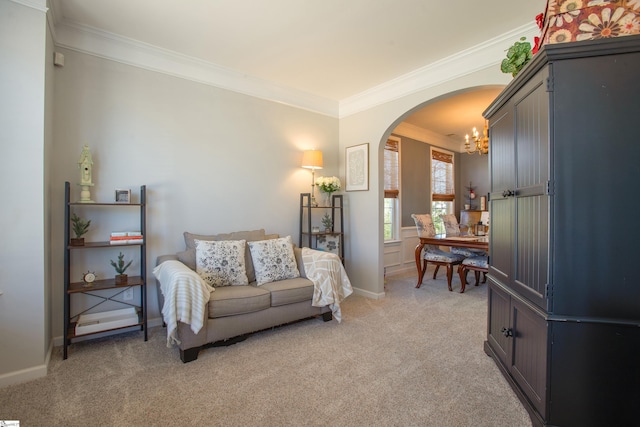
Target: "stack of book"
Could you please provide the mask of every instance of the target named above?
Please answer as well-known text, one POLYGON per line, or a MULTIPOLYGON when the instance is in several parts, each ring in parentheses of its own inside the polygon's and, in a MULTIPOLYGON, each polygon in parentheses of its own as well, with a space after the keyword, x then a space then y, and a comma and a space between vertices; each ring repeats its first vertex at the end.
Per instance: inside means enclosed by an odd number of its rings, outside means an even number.
POLYGON ((110 238, 110 245, 135 244, 143 244, 143 237, 140 231, 125 231, 123 232, 112 232, 110 238))

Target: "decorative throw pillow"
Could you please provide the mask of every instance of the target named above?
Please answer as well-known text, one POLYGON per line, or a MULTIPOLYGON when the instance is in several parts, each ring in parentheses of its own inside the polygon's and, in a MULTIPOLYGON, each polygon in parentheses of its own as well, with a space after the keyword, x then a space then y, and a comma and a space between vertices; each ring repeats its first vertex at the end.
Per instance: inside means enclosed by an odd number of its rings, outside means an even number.
POLYGON ((248 285, 248 280, 245 267, 245 250, 246 240, 222 241, 204 241, 195 239, 196 253, 196 272, 209 284, 214 287, 237 285, 248 285))
POLYGON ((248 242, 255 271, 257 284, 258 286, 266 283, 287 279, 299 277, 300 275, 294 253, 291 235, 287 237, 260 241, 248 242))
MULTIPOLYGON (((188 232, 184 232, 184 237, 186 248, 184 252, 178 254, 179 260, 189 266, 195 271, 196 270, 195 263, 195 240, 210 241, 237 240, 246 240, 247 242, 267 239, 278 238, 279 234, 272 234, 266 235, 263 228, 258 230, 242 231, 212 235, 201 235, 188 232)), ((249 283, 255 280, 255 274, 248 244, 245 248, 245 267, 249 283)))

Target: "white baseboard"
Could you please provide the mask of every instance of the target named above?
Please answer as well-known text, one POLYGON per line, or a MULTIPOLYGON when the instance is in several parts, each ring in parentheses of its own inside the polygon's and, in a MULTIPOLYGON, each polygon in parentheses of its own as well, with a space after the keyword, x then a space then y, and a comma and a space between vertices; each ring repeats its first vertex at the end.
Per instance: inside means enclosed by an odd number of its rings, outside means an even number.
POLYGON ((53 340, 45 356, 45 360, 42 365, 38 365, 25 369, 7 373, 0 376, 0 388, 2 388, 11 385, 34 380, 46 376, 48 371, 48 367, 53 349, 53 340))
POLYGON ((384 292, 380 293, 376 293, 372 292, 359 288, 353 287, 353 290, 355 294, 367 297, 367 298, 376 299, 381 299, 385 297, 385 293, 384 292))

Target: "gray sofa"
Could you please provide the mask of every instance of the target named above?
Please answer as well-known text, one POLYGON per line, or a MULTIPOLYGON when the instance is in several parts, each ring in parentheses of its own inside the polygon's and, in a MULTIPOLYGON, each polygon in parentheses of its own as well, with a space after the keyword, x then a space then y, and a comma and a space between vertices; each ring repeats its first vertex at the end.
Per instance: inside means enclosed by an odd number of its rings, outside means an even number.
MULTIPOLYGON (((177 332, 181 360, 185 363, 197 359, 199 352, 203 347, 233 344, 246 338, 248 334, 299 320, 322 315, 324 321, 332 321, 332 312, 328 306, 314 307, 311 303, 314 291, 314 285, 305 275, 300 248, 294 247, 294 252, 300 277, 275 281, 257 286, 255 272, 248 244, 245 251, 245 265, 249 285, 216 287, 204 309, 206 319, 201 330, 195 335, 189 325, 178 321, 177 332)), ((234 240, 258 241, 277 238, 277 235, 267 235, 264 230, 255 230, 213 235, 198 235, 184 232, 186 250, 173 255, 164 255, 157 258, 157 265, 168 260, 178 260, 195 271, 196 267, 195 239, 211 241, 234 240)), ((157 292, 160 310, 164 306, 164 297, 158 285, 157 292)))

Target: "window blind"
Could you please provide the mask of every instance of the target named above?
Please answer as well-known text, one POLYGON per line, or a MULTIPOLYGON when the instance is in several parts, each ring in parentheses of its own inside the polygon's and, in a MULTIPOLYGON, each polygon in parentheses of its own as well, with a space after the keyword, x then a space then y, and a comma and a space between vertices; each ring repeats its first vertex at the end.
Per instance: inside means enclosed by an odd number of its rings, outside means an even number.
POLYGON ((384 152, 384 198, 399 198, 399 152, 398 141, 388 139, 385 145, 384 152))
POLYGON ((449 202, 454 200, 455 196, 453 170, 453 155, 448 153, 443 152, 432 149, 432 155, 431 170, 432 174, 431 178, 432 186, 432 201, 444 201, 449 202))

